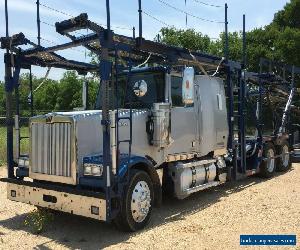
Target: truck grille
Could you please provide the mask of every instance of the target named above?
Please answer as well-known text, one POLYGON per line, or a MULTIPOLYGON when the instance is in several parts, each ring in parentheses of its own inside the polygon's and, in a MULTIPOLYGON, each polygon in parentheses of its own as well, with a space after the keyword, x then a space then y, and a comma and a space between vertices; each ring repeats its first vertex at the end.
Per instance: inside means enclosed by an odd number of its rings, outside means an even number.
POLYGON ((36 173, 50 175, 69 177, 71 176, 72 154, 71 123, 32 123, 31 128, 31 172, 36 173))

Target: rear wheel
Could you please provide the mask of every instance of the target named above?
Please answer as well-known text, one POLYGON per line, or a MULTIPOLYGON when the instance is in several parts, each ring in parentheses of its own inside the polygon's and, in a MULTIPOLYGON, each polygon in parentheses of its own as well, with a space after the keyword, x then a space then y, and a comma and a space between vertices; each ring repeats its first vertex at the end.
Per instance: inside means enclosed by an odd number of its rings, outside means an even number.
POLYGON ((272 143, 267 143, 264 148, 263 155, 264 160, 262 162, 260 166, 260 176, 265 178, 269 178, 273 176, 275 172, 276 166, 276 161, 275 159, 276 151, 272 143))
POLYGON ((147 173, 143 171, 137 170, 132 170, 130 182, 124 193, 124 197, 121 203, 121 208, 119 214, 114 221, 118 228, 124 231, 136 231, 141 229, 145 227, 149 223, 151 216, 154 195, 153 186, 151 179, 147 173))
POLYGON ((284 172, 289 170, 291 166, 291 162, 290 151, 289 143, 286 141, 281 144, 283 145, 278 146, 277 150, 277 154, 281 156, 277 159, 277 171, 284 172))

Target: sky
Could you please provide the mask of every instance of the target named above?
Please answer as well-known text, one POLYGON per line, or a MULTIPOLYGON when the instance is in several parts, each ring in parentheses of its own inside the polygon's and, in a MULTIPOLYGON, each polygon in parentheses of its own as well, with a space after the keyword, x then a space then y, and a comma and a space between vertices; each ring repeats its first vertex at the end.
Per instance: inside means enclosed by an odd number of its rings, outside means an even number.
MULTIPOLYGON (((186 5, 184 0, 142 0, 142 5, 143 11, 169 25, 184 29, 187 28, 192 28, 207 35, 212 38, 216 38, 224 29, 224 24, 216 22, 224 20, 224 7, 226 0, 186 0, 186 5), (186 26, 185 14, 175 10, 162 3, 164 2, 200 18, 188 16, 188 21, 186 26), (218 8, 202 4, 200 3, 203 2, 214 5, 223 6, 218 8), (201 20, 202 18, 217 21, 213 23, 201 20)), ((89 19, 100 24, 105 24, 106 20, 106 15, 105 0, 40 0, 41 4, 51 8, 40 6, 41 20, 41 34, 43 46, 49 46, 69 41, 69 40, 55 32, 54 24, 58 21, 68 19, 72 16, 76 16, 83 12, 89 14, 89 19), (61 12, 51 10, 55 9, 61 12)), ((271 22, 275 13, 279 10, 283 8, 288 1, 284 0, 253 0, 249 1, 237 0, 227 0, 228 7, 229 29, 230 32, 242 30, 242 15, 246 13, 246 29, 251 30, 256 27, 263 27, 271 22)), ((37 43, 36 5, 36 0, 8 0, 9 14, 9 34, 11 35, 16 33, 23 32, 27 38, 37 43)), ((112 29, 117 33, 130 36, 132 35, 132 26, 138 30, 138 0, 110 0, 111 8, 111 21, 112 29)), ((143 16, 143 36, 147 39, 152 40, 164 25, 145 14, 143 16)), ((90 60, 84 48, 80 47, 59 53, 68 58, 88 62, 90 60)), ((0 0, 0 37, 5 36, 5 29, 4 0, 0 0)), ((63 70, 52 69, 48 78, 58 79, 63 75, 63 70)), ((47 69, 43 68, 33 67, 33 73, 39 77, 43 77, 46 73, 47 69)), ((3 49, 0 52, 0 80, 4 80, 3 49)))

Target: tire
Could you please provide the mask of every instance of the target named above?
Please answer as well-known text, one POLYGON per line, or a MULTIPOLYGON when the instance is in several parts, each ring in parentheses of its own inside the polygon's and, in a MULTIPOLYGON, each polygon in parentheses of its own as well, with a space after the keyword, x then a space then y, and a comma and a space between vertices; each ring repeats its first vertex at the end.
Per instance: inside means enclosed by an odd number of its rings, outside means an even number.
MULTIPOLYGON (((260 166, 260 171, 259 175, 264 178, 270 178, 274 175, 276 168, 276 159, 272 158, 274 159, 270 159, 263 161, 262 162, 260 166)), ((268 143, 264 145, 263 158, 275 157, 276 153, 275 147, 274 147, 272 143, 268 143)))
POLYGON ((152 209, 154 198, 154 193, 153 184, 150 177, 146 172, 139 170, 132 170, 130 179, 129 184, 125 190, 120 206, 120 211, 114 221, 117 228, 123 231, 132 232, 140 230, 144 228, 149 222, 151 218, 152 209))
POLYGON ((278 158, 277 159, 277 168, 276 170, 280 172, 284 172, 288 171, 291 167, 291 161, 290 148, 289 143, 286 141, 284 141, 281 145, 277 147, 277 154, 282 156, 278 158))

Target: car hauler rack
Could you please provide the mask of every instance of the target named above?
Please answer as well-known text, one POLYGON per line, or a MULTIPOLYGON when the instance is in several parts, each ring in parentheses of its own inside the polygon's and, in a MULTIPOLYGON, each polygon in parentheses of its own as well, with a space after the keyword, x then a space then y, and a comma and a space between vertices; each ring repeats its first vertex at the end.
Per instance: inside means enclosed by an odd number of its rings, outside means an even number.
MULTIPOLYGON (((152 206, 161 204, 162 189, 171 190, 179 200, 192 193, 259 172, 269 177, 274 171, 275 159, 282 159, 281 165, 287 161, 286 170, 290 164, 290 149, 289 113, 295 91, 295 74, 300 74, 300 68, 283 66, 285 72, 289 72, 292 77, 278 78, 270 69, 276 64, 265 60, 261 60, 261 72, 257 74, 245 72, 245 16, 244 21, 244 58, 242 63, 229 60, 227 4, 225 8, 225 29, 226 41, 224 58, 143 39, 141 1, 139 1, 139 37, 118 35, 111 30, 109 0, 106 0, 107 28, 92 22, 85 14, 54 24, 58 33, 69 38, 70 42, 48 47, 41 46, 39 38, 37 44, 29 40, 22 33, 10 36, 8 32, 8 16, 6 0, 6 15, 7 35, 1 39, 1 48, 6 50, 4 61, 6 69, 5 82, 7 109, 7 156, 8 178, 2 179, 8 183, 8 195, 9 199, 107 221, 113 220, 121 228, 134 231, 144 227, 150 219, 152 206), (31 154, 24 160, 30 163, 21 166, 13 154, 13 129, 18 123, 18 113, 14 123, 12 104, 13 91, 18 94, 20 69, 31 70, 31 66, 50 67, 75 70, 80 74, 95 73, 101 77, 95 110, 67 112, 57 112, 30 118, 31 154), (270 137, 262 135, 261 109, 265 93, 282 93, 281 101, 286 103, 282 116, 282 123, 270 137), (99 57, 99 64, 85 63, 64 58, 58 52, 81 45, 99 57), (248 88, 251 84, 258 93, 256 97, 256 128, 258 132, 254 138, 247 138, 245 116, 247 100, 256 95, 248 88), (88 30, 89 34, 76 36, 79 30, 88 30), (262 72, 266 63, 270 64, 266 75, 262 72), (23 180, 28 176, 32 181, 23 180), (153 66, 143 67, 146 63, 153 66), (27 44, 30 48, 22 49, 27 44)), ((39 19, 39 6, 37 10, 39 19)))
MULTIPOLYGON (((271 148, 269 153, 273 154, 274 161, 279 162, 276 170, 285 171, 290 167, 288 158, 295 141, 295 132, 291 125, 291 119, 290 115, 291 111, 297 112, 298 108, 292 105, 295 98, 298 94, 296 86, 295 78, 300 72, 298 67, 286 65, 262 58, 260 61, 260 73, 245 72, 244 78, 247 83, 247 92, 245 96, 248 104, 252 104, 252 115, 255 119, 255 123, 256 131, 255 136, 250 136, 246 137, 247 163, 251 162, 252 169, 247 168, 247 174, 262 172, 261 166, 266 162, 266 148, 271 148), (263 119, 266 114, 263 113, 263 106, 272 106, 273 114, 268 118, 273 119, 272 131, 266 131, 263 119), (253 158, 253 153, 256 149, 257 152, 262 151, 253 158), (287 160, 284 164, 281 161, 287 160), (286 169, 280 165, 285 165, 286 169)), ((271 172, 265 172, 264 174, 267 178, 274 174, 275 169, 271 169, 271 172)))

